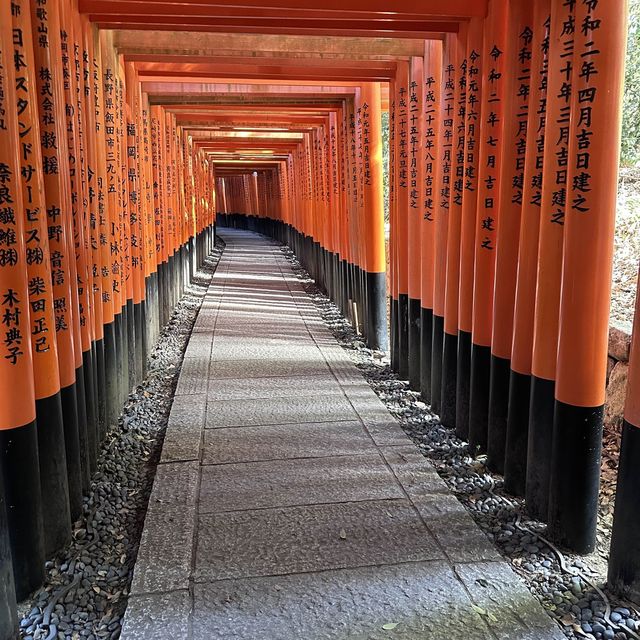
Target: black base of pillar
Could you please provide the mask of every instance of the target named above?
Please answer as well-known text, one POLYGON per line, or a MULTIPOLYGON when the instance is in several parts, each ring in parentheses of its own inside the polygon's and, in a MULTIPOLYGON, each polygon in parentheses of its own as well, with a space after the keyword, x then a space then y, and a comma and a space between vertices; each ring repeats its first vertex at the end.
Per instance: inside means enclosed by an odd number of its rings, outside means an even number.
POLYGON ((6 503, 3 473, 0 467, 0 640, 13 640, 18 637, 18 623, 16 611, 16 597, 12 563, 6 507, 6 503))
POLYGON ((63 414, 65 451, 67 471, 69 498, 69 507, 71 520, 75 521, 82 512, 82 496, 83 492, 78 429, 79 429, 77 383, 61 388, 60 394, 63 414))
POLYGON ((592 407, 580 407, 566 404, 557 400, 555 404, 549 499, 548 533, 552 539, 564 547, 576 553, 585 554, 592 552, 595 547, 597 519, 604 406, 592 407))
POLYGON ((97 382, 98 393, 97 396, 98 405, 97 410, 97 432, 95 435, 95 442, 90 442, 90 448, 89 452, 90 458, 90 473, 92 476, 96 469, 98 452, 105 436, 107 423, 107 403, 105 391, 106 385, 105 354, 104 356, 105 344, 104 338, 95 342, 97 382))
POLYGON ((421 318, 420 363, 421 364, 420 379, 420 385, 421 397, 423 401, 430 405, 432 401, 431 390, 432 392, 431 379, 432 351, 433 337, 432 339, 433 329, 433 310, 429 308, 421 308, 420 314, 421 318))
MULTIPOLYGON (((88 450, 87 454, 90 459, 92 454, 90 449, 93 441, 93 446, 95 449, 100 431, 100 426, 99 422, 100 418, 99 381, 98 375, 97 344, 94 340, 91 345, 92 368, 91 369, 93 389, 94 414, 93 419, 93 431, 88 442, 88 450)), ((88 476, 91 477, 91 462, 88 468, 88 476)))
POLYGON ((386 305, 386 273, 376 273, 366 272, 367 306, 368 331, 367 332, 369 347, 373 349, 384 350, 388 350, 388 335, 386 305))
POLYGON ((458 347, 456 377, 456 422, 455 433, 461 439, 466 441, 469 437, 469 413, 470 391, 471 353, 472 337, 470 332, 463 331, 459 331, 458 336, 458 347))
POLYGON ((408 364, 408 310, 409 300, 407 294, 400 294, 398 298, 398 366, 397 371, 401 379, 408 380, 409 369, 408 364))
POLYGON ((106 400, 107 412, 107 428, 114 423, 115 419, 119 412, 119 396, 118 396, 116 334, 116 320, 112 322, 104 325, 104 348, 105 370, 105 384, 104 391, 106 400))
POLYGON ((354 296, 357 307, 357 329, 360 334, 365 335, 366 307, 364 284, 362 271, 360 267, 354 264, 353 269, 354 288, 355 296, 354 296))
POLYGON ((443 352, 444 330, 444 318, 435 314, 433 315, 432 336, 431 373, 431 408, 435 413, 439 414, 441 409, 442 379, 442 366, 443 352))
POLYGON ((471 368, 469 414, 469 441, 472 455, 486 453, 487 447, 490 374, 490 366, 491 354, 489 346, 472 344, 471 351, 471 368))
POLYGON ((553 422, 555 399, 555 385, 553 381, 531 376, 531 383, 529 425, 527 455, 527 471, 525 493, 525 503, 527 511, 531 516, 543 522, 547 522, 550 475, 550 465, 552 444, 553 422))
POLYGON ((135 376, 137 383, 141 382, 145 374, 146 352, 146 330, 145 303, 142 301, 133 306, 136 341, 135 360, 135 376))
POLYGON ((640 475, 638 471, 640 463, 640 428, 623 421, 615 507, 608 573, 608 583, 610 588, 636 601, 640 600, 640 512, 640 475))
POLYGON ((450 428, 455 428, 456 420, 456 400, 457 366, 458 336, 450 334, 445 332, 443 340, 442 377, 441 387, 442 391, 441 396, 440 419, 443 425, 450 428))
POLYGON ((98 411, 97 402, 96 383, 95 376, 96 372, 93 349, 89 349, 83 353, 83 360, 84 388, 86 412, 86 423, 80 423, 78 432, 80 449, 80 458, 82 474, 82 483, 83 491, 87 491, 90 484, 90 472, 89 453, 90 443, 96 441, 97 437, 97 417, 98 411))
POLYGON ((119 407, 122 407, 126 401, 130 387, 129 350, 130 348, 128 326, 129 325, 127 304, 122 307, 119 317, 120 322, 119 325, 118 355, 118 373, 120 397, 119 407))
MULTIPOLYGON (((83 477, 82 466, 82 444, 86 439, 86 431, 88 419, 87 406, 88 399, 87 398, 86 381, 88 376, 86 375, 84 365, 82 365, 76 368, 76 402, 78 417, 78 439, 77 443, 78 451, 78 460, 79 466, 77 471, 82 492, 83 477)), ((72 519, 76 519, 72 513, 72 519)))
POLYGON ((160 323, 159 322, 159 309, 158 286, 158 275, 157 270, 148 277, 145 284, 146 288, 146 311, 147 325, 146 329, 147 341, 147 353, 155 343, 159 334, 160 323))
POLYGON ((421 373, 421 300, 409 298, 408 301, 408 377, 411 389, 420 390, 421 373))
POLYGON ((160 263, 157 267, 157 280, 158 302, 158 323, 159 331, 161 331, 166 321, 166 299, 165 268, 165 263, 160 263))
POLYGON ((526 490, 529 426, 531 383, 531 376, 519 373, 512 370, 510 374, 508 410, 504 470, 504 485, 507 492, 513 495, 521 497, 525 496, 526 490))
POLYGON ((399 341, 398 310, 398 300, 392 297, 390 300, 390 322, 391 334, 390 357, 392 370, 398 371, 399 361, 399 341))
POLYGON ((487 452, 487 465, 489 469, 500 474, 504 473, 505 452, 507 431, 507 423, 509 400, 510 360, 491 354, 490 371, 490 383, 488 417, 487 452))
POLYGON ((2 460, 0 466, 3 470, 9 535, 16 595, 18 602, 24 599, 42 584, 44 577, 44 536, 42 516, 42 503, 36 425, 35 421, 25 426, 8 430, 0 430, 0 456, 2 460))
POLYGON ((135 310, 133 300, 129 299, 126 306, 127 310, 127 338, 128 342, 127 363, 129 374, 129 384, 125 395, 127 395, 139 381, 137 378, 137 354, 138 348, 136 331, 135 310))
MULTIPOLYGON (((36 417, 42 502, 42 513, 44 528, 45 555, 49 557, 66 544, 71 534, 71 520, 69 502, 69 491, 65 445, 65 437, 60 396, 59 392, 52 396, 36 400, 36 417)), ((70 467, 79 464, 79 459, 70 462, 70 467)))
POLYGON ((340 267, 340 280, 342 288, 340 294, 340 309, 345 318, 348 314, 348 264, 346 260, 341 260, 340 267))

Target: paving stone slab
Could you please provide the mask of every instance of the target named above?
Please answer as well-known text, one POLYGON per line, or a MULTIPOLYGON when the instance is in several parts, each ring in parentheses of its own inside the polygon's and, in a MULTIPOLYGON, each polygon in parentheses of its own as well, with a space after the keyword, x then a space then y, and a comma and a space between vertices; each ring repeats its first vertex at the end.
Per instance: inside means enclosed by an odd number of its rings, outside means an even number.
POLYGON ((224 303, 235 304, 244 304, 252 310, 260 312, 273 306, 280 307, 295 311, 298 306, 294 298, 286 287, 276 289, 272 287, 268 290, 255 286, 251 286, 243 282, 242 286, 231 286, 227 283, 223 299, 224 303))
POLYGON ((366 454, 308 459, 277 460, 207 466, 202 467, 199 513, 205 513, 327 503, 404 498, 404 493, 380 455, 376 452, 366 454))
POLYGON ((365 406, 369 409, 384 409, 390 415, 388 411, 375 392, 367 382, 362 378, 345 383, 342 383, 341 386, 347 398, 358 407, 358 403, 365 406))
POLYGON ((565 636, 557 625, 547 614, 541 605, 531 594, 520 579, 505 562, 477 562, 477 563, 455 566, 456 573, 468 590, 475 603, 487 612, 491 613, 492 617, 487 616, 486 621, 497 640, 564 640, 565 636))
POLYGON ((372 408, 362 403, 358 404, 350 401, 364 425, 367 431, 378 446, 398 446, 410 444, 411 441, 394 418, 384 407, 380 408, 372 408))
POLYGON ((294 327, 274 324, 256 323, 240 327, 236 324, 232 323, 226 323, 225 325, 216 327, 214 340, 223 337, 227 338, 242 339, 248 336, 258 339, 290 339, 294 341, 309 339, 310 335, 306 327, 298 325, 294 327))
POLYGON ((168 422, 164 440, 160 462, 170 462, 192 460, 198 460, 200 456, 201 439, 204 426, 207 396, 203 394, 176 396, 173 402, 168 422))
POLYGON ((148 504, 148 511, 156 511, 164 509, 168 505, 195 506, 198 496, 198 488, 200 472, 199 460, 163 463, 157 466, 153 485, 148 504))
POLYGON ((206 391, 210 360, 210 357, 200 357, 196 358, 190 358, 183 361, 176 390, 174 395, 191 395, 205 393, 206 391))
POLYGON ((195 526, 194 515, 195 507, 166 504, 164 508, 151 510, 147 514, 136 562, 131 589, 131 594, 162 592, 188 588, 191 570, 195 526))
POLYGON ((346 395, 354 408, 359 414, 366 415, 368 414, 381 416, 385 415, 397 424, 396 420, 392 415, 384 404, 371 388, 368 392, 363 385, 368 385, 364 379, 360 378, 349 383, 341 383, 346 395))
POLYGON ((218 464, 298 458, 314 458, 364 453, 376 451, 375 446, 359 421, 312 423, 277 425, 267 425, 255 427, 207 429, 204 434, 203 464, 218 464))
POLYGON ((216 324, 216 332, 228 330, 242 331, 244 335, 255 335, 251 332, 258 329, 269 330, 275 332, 284 330, 289 331, 306 332, 308 335, 308 329, 304 322, 299 316, 291 314, 286 314, 281 311, 277 313, 264 313, 259 315, 253 314, 252 315, 221 311, 218 316, 216 324), (277 321, 276 316, 281 316, 281 321, 277 321))
POLYGON ((328 363, 333 374, 341 385, 347 385, 362 382, 364 379, 361 373, 350 363, 346 362, 329 360, 328 363))
POLYGON ((121 640, 148 640, 158 638, 165 638, 173 640, 189 640, 189 623, 192 607, 192 599, 187 589, 165 593, 130 596, 123 624, 121 640))
POLYGON ((501 556, 487 537, 477 525, 462 504, 458 501, 430 463, 413 445, 403 447, 382 449, 384 456, 409 497, 418 510, 431 532, 441 545, 452 563, 463 563, 484 560, 500 560, 501 556))
POLYGON ((191 336, 195 335, 199 333, 209 333, 213 332, 216 324, 217 314, 212 313, 205 317, 200 320, 200 316, 194 325, 192 331, 191 336))
POLYGON ((390 638, 406 640, 494 640, 450 566, 442 562, 418 562, 393 566, 371 567, 276 577, 269 577, 196 584, 194 590, 193 640, 209 640, 216 637, 231 640, 386 640, 390 638), (391 630, 383 629, 388 624, 398 625, 391 630))
POLYGON ((205 428, 211 428, 253 426, 275 424, 314 422, 331 422, 356 419, 357 415, 346 398, 336 395, 323 397, 317 396, 305 396, 244 400, 214 401, 208 402, 205 428))
POLYGON ((342 568, 400 563, 444 558, 440 548, 424 526, 413 506, 406 500, 373 501, 244 511, 199 516, 195 579, 199 581, 295 573, 342 568))
MULTIPOLYGON (((298 335, 284 336, 277 334, 269 336, 261 335, 245 335, 242 339, 242 345, 245 347, 256 347, 279 348, 287 349, 292 346, 296 349, 300 347, 314 347, 315 343, 312 339, 310 335, 307 333, 298 335)), ((238 339, 236 335, 215 334, 215 342, 216 348, 225 348, 236 347, 238 344, 238 339)))
POLYGON ((218 401, 244 399, 244 400, 287 397, 292 396, 310 396, 316 394, 320 396, 334 395, 345 396, 341 387, 327 369, 323 375, 286 377, 282 376, 270 377, 258 377, 241 379, 233 378, 214 378, 209 381, 208 392, 208 401, 218 401))
POLYGON ((185 359, 192 358, 208 358, 210 355, 213 342, 213 331, 191 333, 184 355, 185 359))
POLYGON ((281 376, 285 377, 298 376, 308 376, 321 375, 329 373, 328 367, 324 361, 269 360, 221 360, 211 365, 210 379, 221 378, 244 378, 281 376))
POLYGON ((212 362, 223 360, 272 360, 306 362, 325 362, 318 348, 313 344, 295 344, 291 342, 288 346, 280 345, 269 345, 265 344, 259 345, 245 343, 242 339, 237 339, 236 344, 214 342, 212 353, 212 362))
POLYGON ((254 324, 260 322, 266 322, 273 321, 275 316, 282 316, 283 324, 302 324, 303 320, 299 315, 295 307, 286 307, 282 305, 261 305, 260 310, 247 311, 248 303, 229 303, 222 301, 218 313, 218 322, 223 325, 228 322, 232 321, 238 324, 254 324))

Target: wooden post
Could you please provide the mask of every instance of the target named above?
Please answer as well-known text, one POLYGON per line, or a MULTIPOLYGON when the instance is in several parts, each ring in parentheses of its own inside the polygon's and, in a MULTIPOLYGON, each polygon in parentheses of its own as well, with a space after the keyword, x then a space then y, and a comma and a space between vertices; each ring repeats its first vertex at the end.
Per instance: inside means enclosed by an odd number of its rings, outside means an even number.
POLYGON ((460 241, 460 267, 458 321, 458 353, 456 377, 456 435, 464 440, 469 438, 469 414, 471 358, 475 231, 478 200, 479 149, 481 140, 482 69, 485 63, 483 52, 483 20, 474 18, 469 25, 467 49, 467 98, 465 112, 466 125, 465 138, 464 188, 461 218, 460 241))
POLYGON ((550 31, 548 74, 541 202, 533 343, 528 448, 528 465, 525 494, 529 513, 543 521, 547 521, 558 336, 558 319, 560 294, 566 193, 566 178, 570 137, 569 127, 575 23, 574 6, 561 0, 551 0, 550 31))
POLYGON ((427 253, 426 260, 432 259, 429 244, 423 244, 422 231, 423 204, 422 199, 422 187, 424 178, 425 150, 423 141, 425 130, 425 86, 424 57, 413 56, 410 62, 410 81, 408 95, 408 178, 409 184, 408 193, 409 199, 407 244, 406 248, 408 264, 408 378, 412 389, 419 389, 421 377, 421 301, 423 266, 422 251, 427 253))
POLYGON ((567 183, 567 197, 559 323, 558 355, 549 501, 549 532, 558 542, 579 553, 589 553, 595 546, 607 361, 613 244, 620 142, 622 91, 623 86, 627 17, 627 3, 623 0, 582 0, 576 3, 576 23, 567 183))
POLYGON ((456 424, 456 403, 458 335, 461 227, 465 180, 464 174, 466 151, 466 131, 467 127, 466 114, 468 61, 466 55, 468 29, 466 25, 462 26, 452 45, 455 51, 455 74, 452 152, 452 164, 447 234, 447 245, 445 271, 444 313, 440 410, 440 418, 443 425, 454 428, 456 424))
MULTIPOLYGON (((532 7, 528 0, 513 0, 510 4, 505 55, 504 114, 511 114, 505 120, 501 150, 502 156, 500 183, 500 213, 495 254, 495 273, 491 349, 491 368, 489 400, 487 459, 488 467, 500 473, 505 473, 505 453, 507 437, 507 421, 514 308, 520 225, 523 197, 529 101, 531 80, 531 65, 533 34, 532 7)), ((517 494, 524 495, 525 471, 509 466, 508 484, 517 494)), ((511 448, 524 445, 526 452, 526 438, 518 440, 511 439, 511 448)), ((518 456, 521 463, 526 463, 526 454, 518 456)))
POLYGON ((491 0, 485 24, 484 61, 483 76, 484 88, 480 116, 482 137, 480 147, 473 295, 473 313, 469 423, 469 441, 473 452, 485 452, 487 447, 487 436, 489 401, 490 352, 492 325, 496 246, 500 207, 500 182, 502 158, 501 150, 504 122, 504 91, 507 3, 502 0, 491 0))
POLYGON ((440 168, 437 174, 436 191, 436 205, 434 210, 433 269, 433 308, 431 358, 431 407, 434 412, 440 413, 442 396, 442 373, 446 281, 446 268, 449 216, 452 194, 452 188, 455 176, 455 148, 456 134, 455 115, 456 111, 455 96, 457 81, 457 39, 451 34, 447 34, 443 47, 440 98, 440 125, 438 151, 440 168))
POLYGON ((16 141, 20 158, 26 259, 28 282, 30 328, 35 386, 36 414, 42 498, 42 513, 45 524, 45 553, 49 555, 65 545, 71 534, 71 517, 69 505, 69 478, 73 482, 74 495, 81 497, 81 478, 78 465, 72 468, 76 473, 68 478, 66 456, 54 311, 48 231, 44 186, 41 142, 32 40, 31 14, 29 4, 24 0, 12 2, 12 15, 17 108, 19 137, 16 141))
MULTIPOLYGON (((363 267, 366 292, 366 315, 369 329, 367 336, 370 348, 384 350, 388 349, 388 339, 386 309, 386 272, 382 162, 381 110, 380 87, 379 83, 364 83, 361 96, 362 108, 363 162, 363 187, 365 207, 364 214, 364 262, 363 267)), ((336 224, 332 219, 329 224, 336 224)))
POLYGON ((0 466, 4 489, 0 499, 0 519, 9 526, 0 527, 0 563, 1 589, 7 598, 8 618, 0 618, 0 628, 6 638, 12 637, 17 625, 15 614, 15 599, 22 600, 38 586, 44 577, 44 540, 40 475, 36 427, 35 390, 31 336, 27 266, 18 138, 12 23, 10 5, 4 2, 0 7, 0 155, 0 268, 1 275, 0 310, 2 318, 0 360, 0 387, 4 401, 0 415, 0 466), (6 548, 8 536, 10 549, 6 548))

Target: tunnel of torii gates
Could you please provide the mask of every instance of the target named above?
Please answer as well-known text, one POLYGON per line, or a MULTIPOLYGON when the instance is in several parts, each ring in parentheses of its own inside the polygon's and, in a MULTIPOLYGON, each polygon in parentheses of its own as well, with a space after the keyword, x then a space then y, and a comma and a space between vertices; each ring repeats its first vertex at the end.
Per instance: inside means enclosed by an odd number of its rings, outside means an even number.
MULTIPOLYGON (((80 514, 108 424, 114 423, 129 390, 144 377, 146 356, 188 282, 213 247, 216 224, 247 227, 287 243, 374 349, 390 348, 392 365, 477 454, 486 453, 489 468, 504 475, 506 491, 524 498, 529 514, 548 523, 548 535, 565 548, 584 554, 594 548, 598 494, 627 9, 624 0, 366 0, 201 0, 192 3, 150 0, 5 0, 0 3, 0 323, 0 638, 13 637, 15 603, 42 584, 45 560, 70 540, 71 524, 80 514), (381 111, 389 110, 389 291, 386 278, 381 111), (387 330, 387 295, 390 299, 390 334, 387 330)), ((612 588, 640 591, 640 331, 634 332, 609 574, 612 588)))

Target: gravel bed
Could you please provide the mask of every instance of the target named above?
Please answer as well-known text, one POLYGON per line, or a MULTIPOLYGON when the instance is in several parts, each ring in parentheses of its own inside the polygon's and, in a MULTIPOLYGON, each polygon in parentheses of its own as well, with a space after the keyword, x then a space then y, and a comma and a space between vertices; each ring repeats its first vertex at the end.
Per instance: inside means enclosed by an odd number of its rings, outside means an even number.
POLYGON ((408 435, 431 462, 459 500, 559 625, 568 639, 584 638, 613 640, 640 639, 639 608, 607 592, 605 585, 617 462, 617 433, 605 433, 605 454, 603 458, 603 480, 598 535, 598 547, 595 553, 585 557, 561 553, 544 540, 544 524, 530 520, 523 508, 523 501, 504 494, 502 490, 502 477, 487 471, 484 457, 473 458, 469 453, 468 444, 457 438, 452 431, 440 424, 439 419, 410 387, 391 370, 387 353, 370 350, 333 303, 319 290, 288 247, 281 247, 298 278, 321 312, 324 321, 366 379, 408 435))
POLYGON ((47 562, 46 582, 31 600, 19 604, 20 638, 27 640, 91 640, 119 638, 149 497, 185 349, 203 299, 224 247, 222 240, 217 240, 215 249, 178 303, 149 356, 147 377, 130 394, 116 425, 109 428, 99 456, 98 468, 83 504, 83 515, 73 526, 72 541, 54 558, 47 562))

